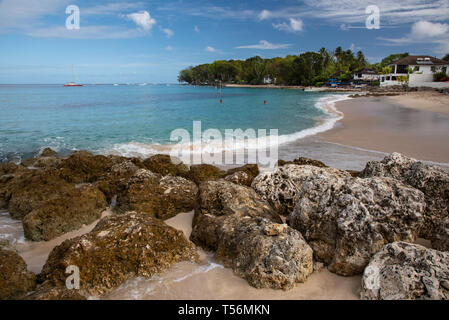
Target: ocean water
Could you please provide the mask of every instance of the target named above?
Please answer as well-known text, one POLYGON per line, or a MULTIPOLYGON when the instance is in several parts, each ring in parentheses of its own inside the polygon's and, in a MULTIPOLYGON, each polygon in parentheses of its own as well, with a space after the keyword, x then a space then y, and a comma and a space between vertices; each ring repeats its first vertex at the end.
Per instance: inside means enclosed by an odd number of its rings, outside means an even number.
POLYGON ((145 157, 154 153, 168 151, 162 147, 176 143, 169 138, 174 129, 184 129, 192 133, 194 121, 201 121, 202 130, 217 129, 223 133, 227 129, 268 129, 278 129, 280 145, 318 132, 330 129, 340 116, 332 111, 333 101, 346 98, 346 95, 273 89, 231 88, 196 87, 175 85, 122 86, 102 85, 89 85, 82 87, 67 88, 60 85, 1 85, 0 90, 0 161, 19 160, 37 155, 44 147, 50 147, 62 154, 68 154, 74 150, 89 150, 95 153, 145 157))

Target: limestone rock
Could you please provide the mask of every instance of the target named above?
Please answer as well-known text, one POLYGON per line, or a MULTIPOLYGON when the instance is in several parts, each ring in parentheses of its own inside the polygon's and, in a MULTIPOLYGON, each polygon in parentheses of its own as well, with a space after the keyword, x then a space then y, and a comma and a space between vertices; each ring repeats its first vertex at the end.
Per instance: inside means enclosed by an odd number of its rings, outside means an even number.
POLYGON ((316 259, 329 265, 329 270, 341 275, 348 276, 362 273, 370 258, 387 243, 397 241, 405 241, 414 242, 418 236, 424 220, 425 201, 423 193, 392 179, 387 178, 355 179, 342 179, 337 176, 332 179, 325 176, 310 176, 308 180, 303 183, 299 192, 297 205, 287 220, 290 226, 300 231, 313 250, 316 259))
POLYGON ((181 160, 173 158, 168 155, 156 155, 147 159, 143 162, 146 168, 152 172, 160 174, 164 176, 170 174, 173 176, 178 176, 187 177, 189 172, 189 167, 181 162, 181 160))
POLYGON ((193 210, 198 189, 194 183, 181 177, 175 177, 168 175, 163 177, 160 175, 144 169, 139 169, 130 179, 122 192, 117 197, 117 212, 135 211, 144 212, 161 219, 168 219, 179 213, 193 210))
POLYGON ((129 179, 140 169, 133 161, 129 160, 122 160, 112 165, 112 166, 109 172, 102 176, 95 184, 106 196, 108 202, 110 203, 114 197, 125 189, 129 179))
POLYGON ((419 245, 402 242, 395 242, 387 245, 373 257, 363 273, 362 284, 361 298, 375 300, 448 300, 449 298, 449 289, 447 285, 449 282, 449 253, 425 248, 419 245))
POLYGON ((439 167, 425 164, 414 159, 409 158, 397 153, 394 153, 384 158, 381 162, 375 161, 369 162, 361 175, 363 177, 371 177, 375 176, 382 177, 391 177, 422 191, 425 195, 427 206, 425 218, 426 222, 423 227, 421 236, 427 239, 433 240, 433 237, 437 231, 443 220, 449 217, 449 172, 439 167))
POLYGON ((227 267, 232 268, 237 275, 245 279, 253 286, 259 288, 289 289, 293 287, 296 282, 304 282, 313 271, 313 252, 304 240, 299 232, 283 224, 269 204, 259 198, 257 194, 252 189, 223 180, 205 182, 200 186, 199 199, 194 218, 191 240, 206 249, 215 251, 215 257, 227 267))
POLYGON ((193 181, 198 185, 199 185, 203 182, 211 180, 216 180, 222 178, 227 174, 223 171, 214 166, 207 164, 202 164, 200 165, 191 166, 189 171, 188 178, 193 181))
POLYGON ((107 205, 106 199, 103 193, 98 190, 98 188, 90 186, 84 186, 74 190, 68 195, 47 201, 37 208, 32 211, 23 218, 24 233, 26 238, 33 241, 48 241, 63 234, 80 228, 84 225, 88 225, 101 217, 101 213, 106 209, 107 205))
POLYGON ((335 186, 343 184, 345 179, 351 176, 347 173, 340 170, 329 168, 321 168, 313 166, 304 166, 289 164, 279 168, 273 172, 265 172, 256 177, 252 184, 252 186, 261 197, 266 200, 276 209, 279 214, 286 216, 292 212, 298 200, 298 193, 303 183, 311 177, 318 179, 330 186, 335 186))
POLYGON ((58 153, 50 148, 45 148, 40 155, 40 157, 57 157, 58 155, 58 153))
POLYGON ((22 298, 22 300, 36 300, 51 301, 68 300, 73 301, 88 300, 85 296, 81 295, 78 290, 70 290, 64 287, 60 287, 41 285, 33 292, 29 294, 22 298))
POLYGON ((250 164, 242 167, 231 169, 227 171, 227 175, 224 179, 228 181, 246 186, 251 186, 252 183, 255 177, 259 175, 259 169, 257 165, 255 164, 250 164))
POLYGON ((28 292, 34 290, 36 283, 35 275, 31 272, 27 271, 27 267, 25 261, 15 252, 7 248, 0 247, 0 300, 18 299, 25 295, 28 292))
POLYGON ((68 240, 53 249, 49 256, 40 276, 41 281, 48 281, 53 285, 59 287, 65 286, 66 276, 65 271, 67 267, 73 265, 78 267, 80 272, 80 294, 85 295, 101 296, 117 287, 129 278, 138 277, 151 277, 168 269, 172 264, 183 261, 198 261, 198 256, 195 246, 188 241, 182 232, 168 226, 160 220, 151 217, 143 213, 130 212, 126 214, 114 215, 103 218, 91 232, 83 236, 68 240))

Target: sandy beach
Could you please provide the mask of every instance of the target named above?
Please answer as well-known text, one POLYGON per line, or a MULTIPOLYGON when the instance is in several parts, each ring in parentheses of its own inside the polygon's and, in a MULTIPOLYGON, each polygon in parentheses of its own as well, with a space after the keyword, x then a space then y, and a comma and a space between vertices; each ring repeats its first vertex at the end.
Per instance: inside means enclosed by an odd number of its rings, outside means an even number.
POLYGON ((323 140, 355 147, 389 153, 398 152, 417 159, 441 163, 449 163, 449 96, 431 92, 416 92, 392 97, 372 97, 358 98, 339 102, 335 105, 339 111, 343 112, 344 118, 336 125, 334 129, 323 133, 319 135, 323 140))

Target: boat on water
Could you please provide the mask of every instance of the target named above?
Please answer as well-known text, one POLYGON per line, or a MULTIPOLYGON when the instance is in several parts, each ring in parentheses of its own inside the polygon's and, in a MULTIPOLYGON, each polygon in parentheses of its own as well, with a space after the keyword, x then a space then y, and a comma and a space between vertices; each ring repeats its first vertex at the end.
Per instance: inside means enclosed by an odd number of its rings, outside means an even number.
POLYGON ((64 87, 81 87, 85 86, 83 84, 79 84, 75 83, 74 78, 75 80, 74 71, 74 67, 72 64, 72 82, 69 82, 65 84, 64 83, 64 87))

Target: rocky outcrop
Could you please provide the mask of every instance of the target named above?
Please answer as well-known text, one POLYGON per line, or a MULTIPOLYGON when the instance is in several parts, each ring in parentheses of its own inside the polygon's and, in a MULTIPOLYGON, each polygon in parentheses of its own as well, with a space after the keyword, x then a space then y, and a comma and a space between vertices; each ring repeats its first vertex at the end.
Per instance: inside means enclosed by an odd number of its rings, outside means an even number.
POLYGON ((412 242, 418 237, 423 221, 423 216, 425 208, 424 195, 419 191, 403 184, 393 179, 385 178, 359 179, 347 178, 338 174, 332 177, 327 175, 310 175, 301 185, 298 195, 298 201, 294 210, 289 216, 287 221, 290 226, 300 231, 313 250, 316 259, 329 265, 329 270, 341 275, 348 276, 362 273, 370 258, 387 243, 401 240, 412 242))
POLYGON ((108 173, 114 163, 113 158, 100 155, 93 155, 92 153, 85 151, 76 151, 68 158, 63 160, 59 166, 60 176, 70 183, 90 183, 98 181, 108 173))
POLYGON ((391 177, 422 191, 425 195, 427 206, 425 218, 426 222, 422 231, 422 237, 432 240, 444 219, 449 218, 449 172, 439 167, 425 164, 414 159, 409 158, 397 153, 393 153, 382 160, 369 162, 364 170, 361 174, 362 177, 391 177))
POLYGON ((8 185, 9 199, 9 204, 8 209, 11 215, 15 219, 21 219, 34 210, 41 207, 45 202, 63 197, 70 198, 74 193, 76 189, 75 186, 69 183, 60 177, 57 171, 53 170, 29 170, 19 175, 8 185))
POLYGON ((198 205, 195 211, 191 240, 206 249, 215 251, 215 257, 227 267, 232 268, 237 275, 247 280, 249 284, 257 288, 289 289, 293 287, 296 282, 304 282, 313 271, 313 254, 311 249, 304 240, 299 232, 282 223, 280 219, 268 203, 260 199, 252 189, 223 180, 204 182, 200 187, 198 205))
POLYGON ((35 158, 31 158, 27 159, 22 162, 22 165, 26 167, 45 168, 54 168, 58 167, 62 160, 55 151, 50 148, 45 148, 39 156, 35 158))
POLYGON ((226 176, 224 179, 231 182, 242 185, 247 186, 251 186, 252 183, 256 176, 258 176, 260 172, 259 171, 258 165, 254 164, 250 164, 242 167, 231 169, 227 171, 226 176))
POLYGON ((372 258, 363 275, 361 297, 362 299, 383 300, 415 300, 420 299, 445 300, 449 300, 449 253, 425 248, 423 246, 402 242, 396 242, 387 245, 372 258))
POLYGON ((173 176, 178 176, 187 177, 189 172, 189 167, 181 162, 181 160, 175 158, 168 155, 156 155, 146 159, 143 163, 147 169, 155 173, 160 174, 164 176, 169 174, 173 176))
POLYGON ((101 217, 101 213, 106 209, 107 205, 106 199, 104 195, 98 188, 90 186, 84 186, 74 189, 70 194, 46 202, 26 215, 22 220, 25 236, 28 239, 32 241, 47 241, 57 237, 63 234, 80 228, 84 225, 88 225, 101 217))
POLYGON ((198 257, 195 246, 186 239, 182 232, 168 226, 160 220, 151 217, 143 213, 130 212, 126 214, 114 215, 103 218, 91 232, 83 236, 65 241, 51 252, 40 276, 40 281, 47 281, 55 287, 64 287, 67 276, 65 272, 68 266, 78 266, 80 273, 80 293, 85 296, 91 295, 96 296, 101 296, 117 287, 129 278, 138 277, 150 277, 166 270, 174 263, 182 261, 197 261, 198 257))
POLYGON ((144 212, 161 219, 168 219, 181 212, 187 212, 193 210, 198 189, 194 183, 181 177, 176 177, 169 175, 163 177, 160 175, 144 169, 140 169, 130 178, 126 186, 117 198, 117 205, 116 209, 118 212, 135 211, 144 212))
POLYGON ((331 186, 335 186, 343 184, 345 179, 351 176, 347 173, 340 170, 329 168, 323 168, 312 166, 304 166, 289 164, 278 168, 275 172, 266 172, 261 174, 254 179, 252 186, 261 197, 269 202, 277 211, 281 215, 286 216, 292 212, 295 207, 298 200, 298 193, 304 181, 311 177, 322 181, 331 186))
POLYGON ((227 174, 223 171, 214 166, 207 164, 202 164, 200 165, 195 165, 190 167, 190 172, 189 170, 188 178, 193 181, 198 185, 199 185, 203 182, 212 180, 216 180, 222 178, 227 174))
POLYGON ((35 275, 31 272, 27 271, 27 267, 25 262, 16 252, 0 246, 0 300, 5 300, 18 299, 25 295, 28 292, 34 290, 36 283, 35 275))

